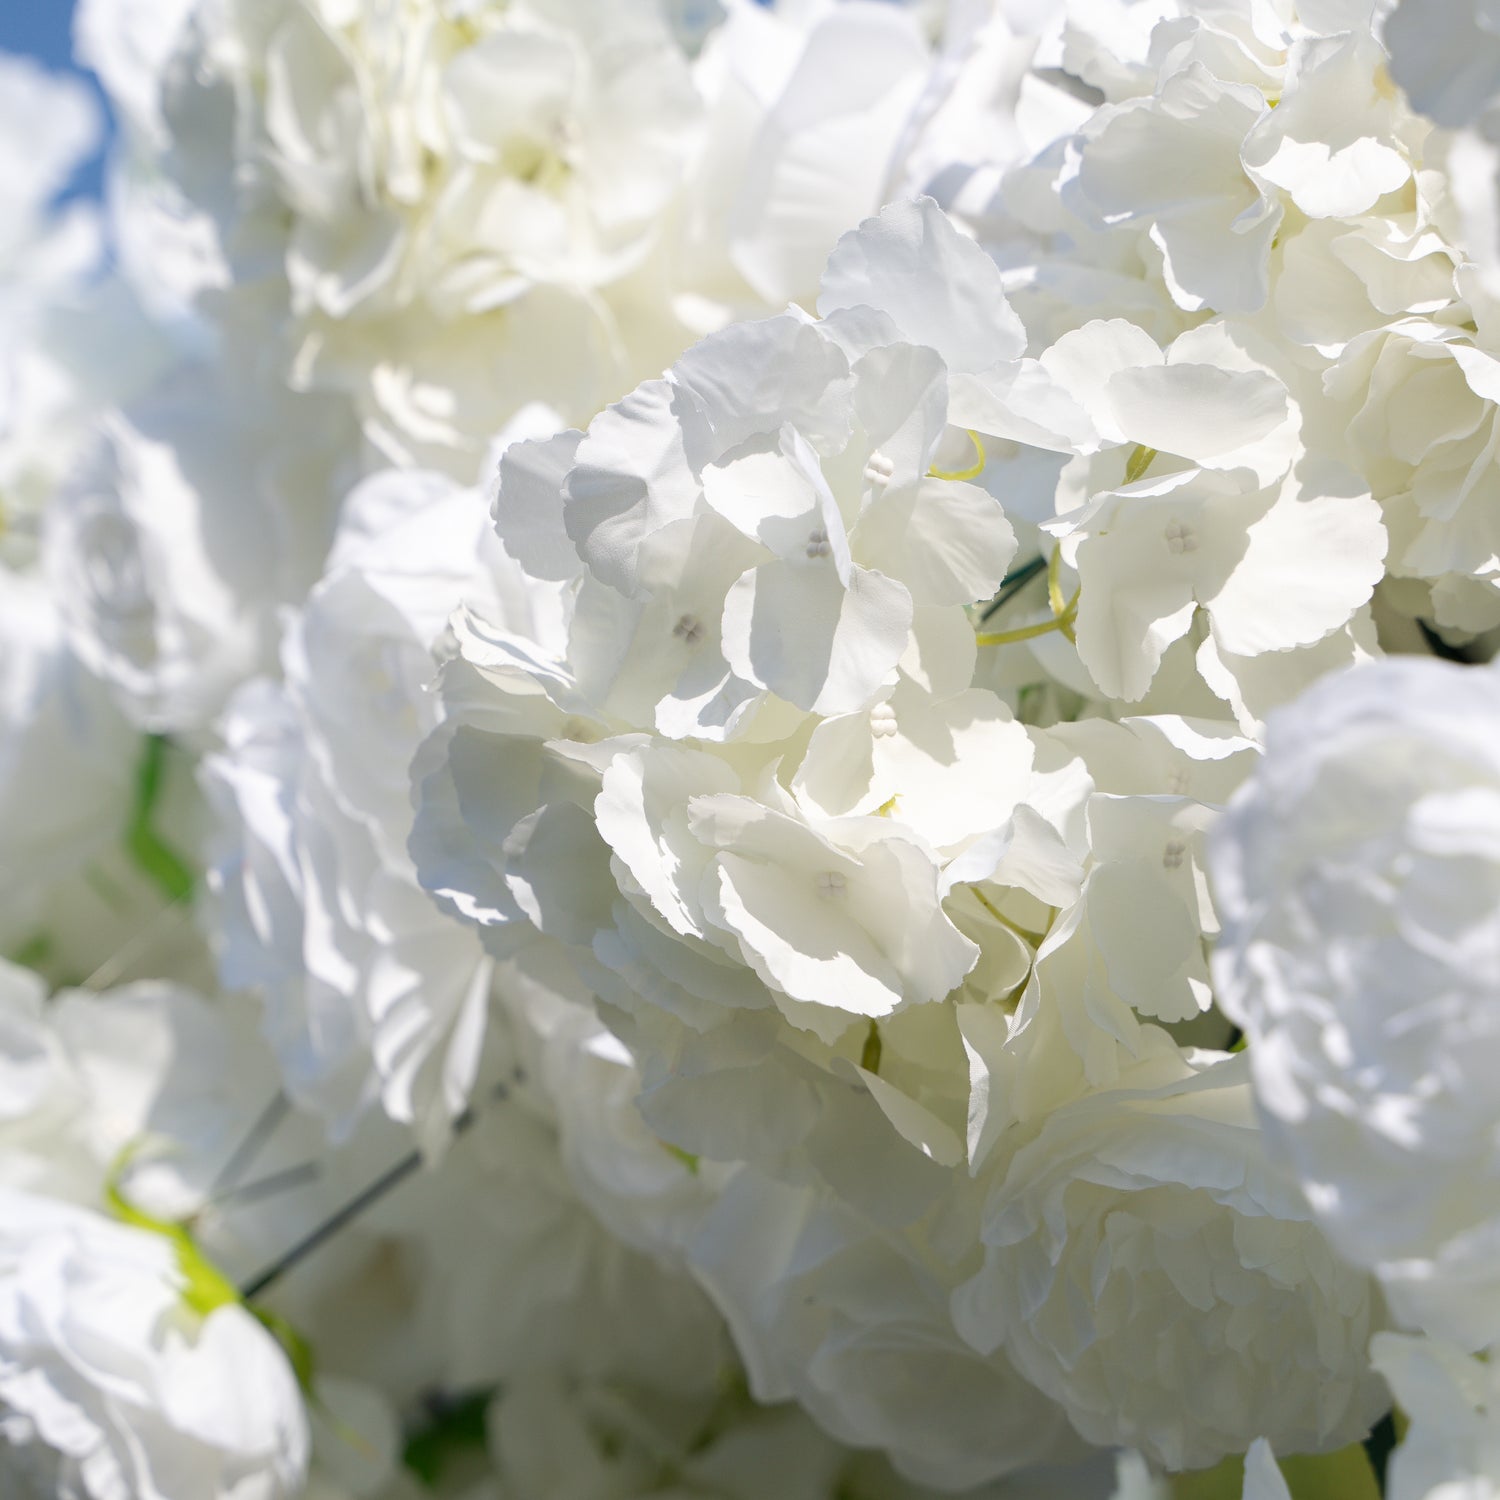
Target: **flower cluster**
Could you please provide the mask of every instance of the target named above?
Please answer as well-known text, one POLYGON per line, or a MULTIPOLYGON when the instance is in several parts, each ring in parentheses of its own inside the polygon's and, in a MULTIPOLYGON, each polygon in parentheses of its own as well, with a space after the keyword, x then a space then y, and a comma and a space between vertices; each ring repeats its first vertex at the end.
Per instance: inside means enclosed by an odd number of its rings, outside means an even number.
POLYGON ((0 1362, 0 1491, 34 1500, 929 1500, 1129 1500, 1348 1493, 1428 1500, 1500 1485, 1488 1356, 1500 1347, 1500 830, 1500 234, 1500 54, 1487 13, 1454 0, 1074 0, 1052 7, 875 0, 81 0, 75 39, 117 116, 107 209, 55 201, 97 126, 77 87, 0 58, 0 331, 0 1362))

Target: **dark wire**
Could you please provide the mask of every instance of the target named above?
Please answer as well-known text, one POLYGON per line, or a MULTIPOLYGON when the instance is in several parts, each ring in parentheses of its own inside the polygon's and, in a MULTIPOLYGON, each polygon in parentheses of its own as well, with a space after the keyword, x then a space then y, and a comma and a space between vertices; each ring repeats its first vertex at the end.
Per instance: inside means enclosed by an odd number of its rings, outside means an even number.
POLYGON ((222 1210, 227 1204, 237 1207, 274 1195, 317 1179, 321 1174, 321 1165, 315 1161, 309 1161, 225 1190, 217 1197, 207 1201, 211 1207, 222 1210))
POLYGON ((240 1288, 244 1301, 253 1300, 346 1225, 420 1167, 422 1159, 419 1152, 412 1152, 363 1190, 284 1254, 278 1261, 240 1288))
POLYGON ((1003 579, 998 594, 980 616, 981 622, 987 621, 996 613, 1027 584, 1047 567, 1047 561, 1044 557, 1038 556, 1008 573, 1003 579))
MULTIPOLYGON (((364 1212, 423 1165, 422 1152, 414 1150, 361 1191, 285 1253, 274 1264, 240 1287, 242 1300, 249 1301, 257 1297, 345 1226, 364 1212)), ((456 1139, 470 1128, 478 1116, 470 1107, 453 1121, 453 1134, 456 1139)), ((496 1090, 496 1097, 504 1097, 503 1087, 496 1090)))
POLYGON ((225 1189, 231 1187, 252 1163, 286 1115, 291 1105, 284 1092, 278 1091, 265 1107, 249 1131, 234 1150, 215 1178, 209 1190, 210 1199, 218 1197, 225 1189))

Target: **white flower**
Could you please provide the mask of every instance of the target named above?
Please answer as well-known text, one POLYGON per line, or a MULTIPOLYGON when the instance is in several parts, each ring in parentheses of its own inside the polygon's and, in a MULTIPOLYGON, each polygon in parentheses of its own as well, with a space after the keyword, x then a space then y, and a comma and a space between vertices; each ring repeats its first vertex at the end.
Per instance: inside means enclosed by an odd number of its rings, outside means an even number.
MULTIPOLYGON (((890 200, 892 181, 933 63, 917 19, 904 7, 838 4, 757 8, 735 5, 726 26, 709 42, 698 75, 713 101, 704 183, 695 194, 697 211, 712 213, 716 199, 727 199, 722 234, 731 264, 768 309, 796 300, 808 306, 837 237, 890 200)), ((701 250, 711 257, 716 247, 710 239, 701 250)))
POLYGON ((865 1016, 884 1016, 903 1003, 936 1002, 956 987, 977 959, 977 949, 952 926, 941 910, 938 874, 929 852, 873 819, 838 820, 821 832, 747 798, 713 794, 689 801, 688 821, 694 836, 712 853, 699 890, 707 922, 736 938, 745 962, 775 991, 803 1004, 821 1004, 865 1016))
POLYGON ((1213 962, 1221 1006, 1243 1027, 1268 1141, 1299 1175, 1321 1223, 1347 1259, 1377 1271, 1400 1318, 1474 1347, 1500 1336, 1500 1286, 1490 1248, 1500 1230, 1500 1180, 1494 1146, 1496 1115, 1487 1081, 1497 1037, 1495 893, 1500 887, 1500 771, 1493 729, 1497 717, 1494 673, 1427 662, 1391 661, 1331 678, 1271 718, 1263 766, 1233 802, 1215 837, 1213 873, 1224 932, 1213 962))
POLYGON ((1312 219, 1349 219, 1370 211, 1381 197, 1398 192, 1413 176, 1413 165, 1400 130, 1412 120, 1385 74, 1385 53, 1378 40, 1363 29, 1335 35, 1298 39, 1289 47, 1282 91, 1274 109, 1245 142, 1244 161, 1259 180, 1283 190, 1296 208, 1312 219))
POLYGON ((148 395, 104 419, 94 448, 46 515, 45 558, 75 651, 90 669, 111 684, 125 712, 141 727, 164 733, 203 730, 238 684, 268 664, 276 605, 299 594, 315 578, 331 533, 342 429, 318 406, 272 401, 238 383, 234 372, 186 361, 148 395))
POLYGON ((407 1235, 423 1247, 419 1264, 426 1337, 440 1340, 442 1377, 456 1390, 545 1376, 631 1380, 679 1397, 710 1384, 729 1353, 723 1327, 704 1294, 690 1279, 672 1232, 674 1211, 693 1223, 711 1195, 694 1177, 694 1165, 640 1131, 615 1159, 631 1162, 629 1180, 604 1185, 573 1177, 568 1157, 579 1151, 584 1103, 568 1097, 583 1081, 567 1079, 561 1105, 567 1144, 561 1148, 547 1095, 531 1099, 516 1090, 488 1106, 424 1193, 419 1188, 405 1212, 407 1235), (618 1237, 610 1226, 633 1219, 645 1251, 618 1237), (652 1200, 664 1213, 645 1235, 652 1200), (612 1200, 606 1221, 595 1214, 594 1203, 612 1200))
POLYGON ((109 1500, 125 1495, 171 1500, 190 1491, 209 1500, 292 1500, 300 1491, 308 1463, 307 1419, 292 1368, 274 1339, 243 1307, 229 1302, 203 1315, 188 1305, 174 1249, 167 1239, 52 1201, 0 1188, 0 1434, 9 1449, 40 1447, 55 1455, 55 1493, 70 1500, 109 1500))
MULTIPOLYGON (((1245 1462, 1245 1480, 1241 1500, 1291 1500, 1289 1487, 1277 1463, 1271 1446, 1265 1438, 1257 1438, 1248 1449, 1245 1462)), ((1378 1339, 1386 1336, 1377 1334, 1378 1339)))
POLYGON ((1386 1332, 1373 1338, 1371 1348, 1372 1363, 1389 1382, 1396 1401, 1409 1423, 1402 1441, 1390 1458, 1385 1493, 1393 1500, 1456 1500, 1488 1500, 1500 1491, 1500 1434, 1496 1421, 1496 1375, 1489 1359, 1471 1357, 1452 1343, 1386 1332))
POLYGON ((692 1250, 693 1266, 730 1322, 756 1397, 766 1402, 794 1396, 834 1435, 851 1444, 883 1446, 899 1470, 924 1484, 963 1489, 1041 1463, 1067 1461, 1080 1451, 1057 1407, 1018 1378, 1003 1354, 982 1358, 955 1337, 947 1316, 943 1284, 919 1260, 872 1236, 854 1219, 809 1191, 777 1184, 746 1169, 737 1174, 692 1250))
POLYGON ((1385 19, 1382 37, 1390 53, 1392 76, 1406 92, 1415 108, 1445 127, 1461 127, 1475 123, 1500 92, 1500 37, 1484 0, 1403 0, 1385 19))
MULTIPOLYGON (((759 1405, 745 1390, 737 1369, 712 1388, 678 1398, 669 1405, 651 1399, 651 1392, 620 1382, 570 1381, 548 1378, 512 1382, 489 1407, 486 1426, 491 1456, 502 1494, 515 1500, 547 1500, 564 1493, 616 1500, 759 1500, 768 1493, 791 1500, 935 1500, 942 1491, 905 1480, 872 1454, 847 1448, 825 1433, 793 1402, 759 1405)), ((1039 1500, 1105 1500, 1104 1466, 1097 1463, 1025 1475, 1014 1490, 1002 1483, 980 1491, 988 1500, 1022 1496, 1039 1500)), ((489 1490, 463 1493, 465 1500, 490 1496, 489 1490)))
POLYGON ((1077 629, 1081 656, 1104 693, 1132 702, 1143 698, 1169 645, 1186 634, 1201 607, 1218 651, 1250 657, 1315 645, 1347 624, 1369 599, 1381 573, 1387 537, 1368 495, 1308 492, 1296 481, 1256 490, 1204 471, 1144 479, 1098 501, 1092 514, 1067 534, 1078 541, 1076 561, 1081 587, 1077 629))
POLYGON ((1066 334, 1042 356, 1042 364, 1081 401, 1098 434, 1099 455, 1073 461, 1059 486, 1059 517, 1045 528, 1062 538, 1063 557, 1077 571, 1080 590, 1077 630, 1080 657, 1103 694, 1133 702, 1143 698, 1170 644, 1188 634, 1199 608, 1206 614, 1216 650, 1248 657, 1312 646, 1348 623, 1380 578, 1387 540, 1377 512, 1355 478, 1327 464, 1296 463, 1298 414, 1279 378, 1241 352, 1225 326, 1209 323, 1179 337, 1163 357, 1150 337, 1129 323, 1112 319, 1066 334), (1316 570, 1303 566, 1315 554, 1316 570))
POLYGON ((1163 255, 1165 279, 1175 301, 1185 309, 1238 313, 1253 312, 1263 304, 1268 290, 1271 245, 1284 210, 1247 171, 1242 156, 1245 140, 1267 112, 1266 99, 1256 87, 1215 77, 1202 62, 1192 61, 1163 80, 1154 91, 1117 105, 1104 105, 1082 129, 1076 189, 1080 210, 1102 225, 1147 219, 1152 239, 1163 255))
POLYGON ((1497 566, 1490 454, 1500 430, 1500 360, 1449 328, 1423 320, 1409 319, 1352 341, 1326 379, 1350 463, 1359 470, 1382 505, 1391 539, 1390 573, 1430 582, 1436 621, 1476 634, 1500 621, 1500 570, 1497 566))
POLYGON ((267 1024, 293 1098, 323 1115, 341 1137, 372 1101, 432 1141, 465 1106, 477 1071, 489 993, 489 966, 473 933, 439 911, 415 882, 404 844, 410 823, 406 766, 438 713, 428 689, 448 611, 465 590, 493 599, 496 586, 479 580, 484 508, 478 496, 438 476, 394 473, 369 480, 349 497, 326 572, 288 628, 281 652, 286 684, 252 683, 233 701, 224 723, 227 752, 207 759, 202 778, 225 824, 212 884, 220 897, 222 971, 226 984, 263 991, 267 1024))
MULTIPOLYGON (((957 1010, 972 1080, 967 1125, 969 1163, 977 1168, 1014 1123, 1040 1124, 1049 1111, 1092 1088, 1115 1086, 1133 1062, 1176 1047, 1148 1019, 1178 1022, 1199 1015, 1208 999, 1203 951, 1218 926, 1204 878, 1203 835, 1221 803, 1246 775, 1255 747, 1223 723, 1162 716, 1110 721, 1089 718, 1036 733, 1039 769, 1030 802, 1019 809, 1011 845, 991 871, 984 839, 949 866, 948 881, 975 880, 970 896, 1014 913, 1011 929, 989 932, 986 958, 1005 934, 1019 947, 1020 964, 967 989, 957 1010), (1035 927, 1023 937, 1015 928, 1023 917, 1035 927)), ((1228 1040, 1228 1023, 1213 1017, 1202 1040, 1228 1040)))
POLYGON ((902 1006, 942 999, 974 964, 978 951, 942 913, 939 871, 929 850, 881 817, 845 818, 814 823, 736 792, 737 781, 727 764, 711 756, 665 746, 617 755, 603 775, 596 811, 600 831, 650 902, 650 912, 693 946, 716 945, 752 970, 796 1024, 807 1026, 830 1040, 848 1027, 851 1016, 883 1016, 902 1006))
POLYGON ((559 976, 555 965, 517 963, 502 968, 499 986, 526 1066, 545 1091, 557 1121, 559 1158, 580 1200, 616 1239, 669 1265, 676 1260, 720 1190, 724 1173, 711 1163, 687 1160, 650 1132, 636 1103, 641 1081, 631 1053, 595 1016, 588 994, 559 976))
POLYGON ((1146 1086, 1094 1093, 1054 1111, 1014 1157, 989 1200, 981 1233, 987 1251, 984 1269, 954 1295, 954 1315, 960 1331, 981 1351, 1003 1347, 1024 1375, 1062 1403, 1079 1432, 1094 1443, 1132 1445, 1169 1469, 1210 1465, 1264 1433, 1281 1452, 1334 1449, 1363 1434, 1382 1408, 1383 1393, 1363 1357, 1376 1310, 1367 1279, 1340 1264, 1295 1189, 1264 1157, 1242 1065, 1227 1060, 1196 1075, 1173 1056, 1144 1068, 1146 1086))
POLYGON ((943 699, 924 692, 908 679, 888 698, 864 713, 827 719, 814 730, 792 788, 805 810, 824 818, 872 814, 885 815, 937 850, 959 845, 978 832, 1004 827, 1025 795, 1034 751, 1028 736, 997 695, 974 688, 943 699))
POLYGON ((524 565, 547 577, 580 577, 571 666, 599 709, 649 723, 652 697, 657 728, 669 735, 726 738, 741 728, 763 692, 824 716, 868 708, 909 647, 916 608, 955 608, 986 596, 998 585, 1015 550, 1014 534, 998 504, 975 485, 932 472, 946 424, 945 366, 932 350, 899 342, 876 348, 851 362, 818 327, 790 314, 710 337, 683 358, 665 381, 650 383, 599 417, 575 447, 516 457, 515 483, 502 479, 496 513, 501 537, 524 565), (550 497, 525 479, 526 467, 557 468, 550 497), (615 655, 634 636, 627 659, 615 655))
POLYGON ((650 261, 690 175, 703 107, 685 57, 654 0, 531 0, 466 7, 461 15, 424 0, 329 7, 311 0, 162 8, 133 26, 86 11, 89 48, 115 54, 103 76, 135 123, 148 171, 167 180, 132 203, 135 214, 150 219, 164 199, 166 242, 193 245, 190 297, 216 322, 270 317, 280 323, 293 384, 352 398, 370 441, 391 461, 444 468, 469 481, 491 435, 529 401, 545 398, 580 421, 621 388, 671 357, 688 337, 650 261))
POLYGON ((1447 184, 1439 174, 1428 172, 1419 177, 1416 210, 1373 211, 1352 222, 1336 219, 1310 220, 1284 241, 1271 304, 1281 334, 1294 343, 1314 347, 1320 354, 1336 358, 1355 337, 1385 326, 1402 315, 1439 314, 1453 302, 1456 290, 1455 265, 1459 253, 1436 226, 1447 184))
POLYGON ((1483 304, 1492 303, 1500 284, 1500 115, 1495 108, 1500 95, 1500 39, 1486 5, 1467 0, 1403 0, 1385 20, 1382 37, 1390 52, 1391 72, 1417 110, 1452 132, 1435 153, 1444 169, 1442 180, 1456 212, 1463 250, 1474 266, 1465 268, 1465 291, 1480 304, 1480 319, 1487 321, 1483 304))
POLYGON ((253 1016, 245 1007, 206 998, 180 984, 142 980, 99 993, 65 989, 45 999, 42 984, 26 970, 0 967, 0 1036, 8 1088, 0 1128, 0 1182, 88 1206, 98 1203, 117 1174, 130 1201, 158 1218, 175 1220, 202 1211, 214 1174, 276 1086, 269 1058, 255 1042, 253 1016))

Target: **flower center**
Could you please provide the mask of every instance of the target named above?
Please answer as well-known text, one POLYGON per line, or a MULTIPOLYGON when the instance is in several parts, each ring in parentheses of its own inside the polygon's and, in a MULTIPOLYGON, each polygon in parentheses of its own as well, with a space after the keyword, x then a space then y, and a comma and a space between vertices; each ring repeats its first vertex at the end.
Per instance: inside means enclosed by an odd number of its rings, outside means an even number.
POLYGON ((1175 518, 1166 527, 1164 535, 1169 551, 1176 555, 1191 553, 1197 550, 1198 542, 1193 528, 1175 518))

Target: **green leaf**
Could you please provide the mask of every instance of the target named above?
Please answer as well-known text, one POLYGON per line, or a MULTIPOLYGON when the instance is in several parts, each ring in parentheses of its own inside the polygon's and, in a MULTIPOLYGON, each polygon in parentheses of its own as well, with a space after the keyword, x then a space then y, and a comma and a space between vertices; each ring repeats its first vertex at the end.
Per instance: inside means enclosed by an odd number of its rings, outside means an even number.
POLYGON ((133 862, 173 902, 187 899, 193 893, 195 878, 192 869, 155 831, 152 821, 162 790, 169 740, 160 734, 146 737, 136 771, 134 800, 125 835, 125 846, 133 862))
POLYGON ((9 961, 19 966, 35 969, 40 969, 46 965, 55 953, 56 946, 52 937, 45 933, 38 933, 25 940, 8 954, 9 961))

